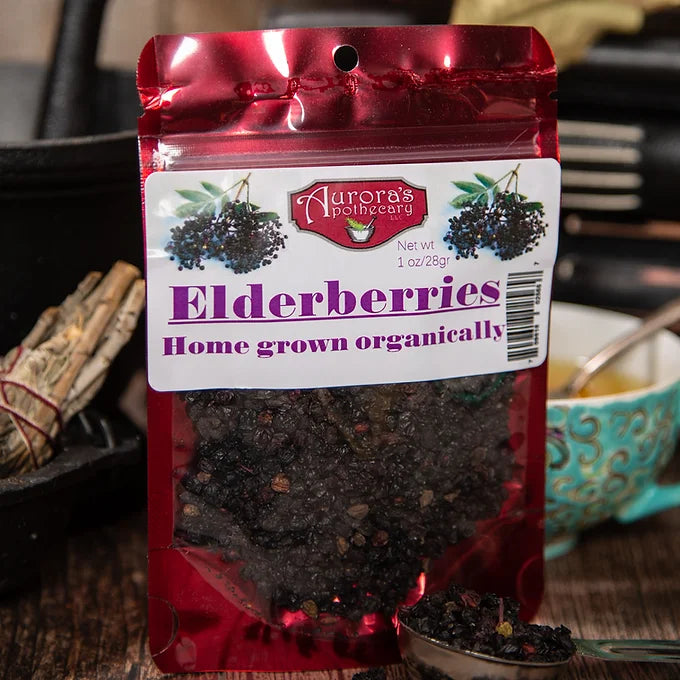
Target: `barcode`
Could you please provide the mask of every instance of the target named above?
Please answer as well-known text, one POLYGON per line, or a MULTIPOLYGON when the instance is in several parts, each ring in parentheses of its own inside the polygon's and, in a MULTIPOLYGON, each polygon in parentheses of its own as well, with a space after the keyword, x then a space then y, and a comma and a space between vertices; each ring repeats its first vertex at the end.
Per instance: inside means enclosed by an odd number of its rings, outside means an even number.
POLYGON ((536 310, 536 305, 540 300, 541 286, 543 278, 543 271, 509 273, 507 281, 506 310, 507 338, 507 361, 516 361, 537 358, 539 350, 539 328, 535 318, 538 314, 536 310))

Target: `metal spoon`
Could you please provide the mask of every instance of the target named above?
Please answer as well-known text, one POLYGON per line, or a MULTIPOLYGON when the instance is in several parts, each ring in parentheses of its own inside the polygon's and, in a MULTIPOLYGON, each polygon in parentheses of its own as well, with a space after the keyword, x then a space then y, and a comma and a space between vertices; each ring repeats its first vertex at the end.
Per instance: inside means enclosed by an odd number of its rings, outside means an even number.
POLYGON ((592 378, 615 359, 636 344, 660 330, 680 321, 680 298, 676 298, 647 316, 637 328, 630 332, 623 334, 599 351, 574 372, 565 385, 550 393, 549 398, 554 399, 569 398, 579 393, 592 378))
MULTIPOLYGON (((492 678, 496 680, 554 680, 559 677, 571 659, 552 663, 543 663, 507 660, 475 652, 455 649, 445 644, 418 633, 400 621, 398 633, 402 659, 412 680, 427 680, 434 678, 456 680, 473 680, 481 678, 492 678)), ((680 663, 680 641, 636 640, 592 640, 574 639, 578 655, 607 660, 622 661, 680 663)))

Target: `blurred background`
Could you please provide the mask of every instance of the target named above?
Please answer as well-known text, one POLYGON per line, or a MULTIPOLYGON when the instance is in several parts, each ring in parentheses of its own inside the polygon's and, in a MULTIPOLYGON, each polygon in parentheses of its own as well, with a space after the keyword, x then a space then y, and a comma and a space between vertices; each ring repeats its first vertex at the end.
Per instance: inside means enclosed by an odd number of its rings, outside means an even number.
MULTIPOLYGON (((428 23, 508 23, 536 25, 553 45, 560 67, 560 128, 563 168, 563 235, 555 277, 555 298, 632 310, 650 309, 675 295, 680 285, 680 208, 675 196, 680 182, 680 11, 677 0, 605 0, 553 2, 542 0, 418 0, 305 0, 240 2, 229 0, 0 0, 0 195, 7 224, 32 211, 35 220, 55 224, 63 235, 63 219, 81 219, 55 192, 80 193, 78 214, 86 214, 116 200, 119 222, 136 218, 133 143, 137 107, 133 70, 142 45, 155 33, 239 30, 270 27, 428 23), (127 138, 101 145, 103 138, 66 149, 30 148, 37 136, 54 140, 127 131, 127 138), (49 212, 39 218, 41 206, 31 202, 50 192, 49 212), (86 112, 83 95, 95 91, 95 104, 86 112), (62 156, 76 151, 79 160, 62 156)), ((89 257, 92 265, 101 266, 91 236, 71 226, 71 238, 87 247, 63 259, 59 243, 46 234, 42 253, 20 239, 19 248, 33 251, 26 262, 0 264, 3 283, 13 281, 19 292, 35 281, 52 281, 66 263, 89 257)), ((22 305, 23 293, 0 298, 0 318, 7 319, 0 346, 23 334, 40 306, 22 305)), ((119 224, 116 248, 120 256, 141 264, 139 229, 121 234, 119 224)), ((101 256, 110 260, 111 245, 102 235, 101 256)), ((61 273, 64 293, 72 285, 61 273)))
POLYGON ((155 33, 221 31, 298 26, 457 23, 508 23, 537 25, 554 48, 559 65, 559 110, 563 173, 563 205, 560 252, 555 272, 554 298, 641 313, 676 296, 680 287, 680 109, 680 0, 512 0, 341 0, 249 0, 21 0, 0 0, 0 194, 4 228, 9 234, 0 263, 0 354, 21 339, 45 305, 59 300, 73 288, 86 268, 107 268, 113 259, 122 258, 142 266, 142 253, 135 131, 138 106, 134 80, 135 61, 145 41, 155 33), (55 300, 45 300, 46 285, 55 300))

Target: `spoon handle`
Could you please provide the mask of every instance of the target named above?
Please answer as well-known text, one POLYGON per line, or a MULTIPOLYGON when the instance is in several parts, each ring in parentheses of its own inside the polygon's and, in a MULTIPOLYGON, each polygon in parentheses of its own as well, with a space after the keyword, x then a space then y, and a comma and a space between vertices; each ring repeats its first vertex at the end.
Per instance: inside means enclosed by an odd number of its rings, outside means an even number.
POLYGON ((606 660, 619 661, 652 662, 680 662, 680 641, 668 640, 595 640, 573 639, 579 654, 606 660))
POLYGON ((594 375, 598 373, 615 358, 632 346, 661 329, 680 321, 680 298, 676 298, 661 307, 644 319, 640 326, 609 344, 587 361, 571 378, 559 393, 571 396, 578 393, 594 375))

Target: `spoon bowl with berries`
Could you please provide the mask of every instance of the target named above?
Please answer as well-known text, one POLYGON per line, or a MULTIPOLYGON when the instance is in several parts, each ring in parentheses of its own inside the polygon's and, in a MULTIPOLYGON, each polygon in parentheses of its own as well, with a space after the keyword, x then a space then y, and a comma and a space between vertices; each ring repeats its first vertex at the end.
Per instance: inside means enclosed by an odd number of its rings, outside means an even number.
POLYGON ((527 623, 519 619, 519 604, 513 600, 491 594, 482 595, 453 584, 449 589, 425 596, 414 606, 400 611, 398 619, 398 634, 400 651, 408 673, 413 680, 478 680, 483 677, 498 680, 552 680, 560 677, 572 657, 578 654, 606 660, 680 663, 680 641, 632 640, 584 640, 572 638, 569 630, 563 626, 556 627, 527 623))

